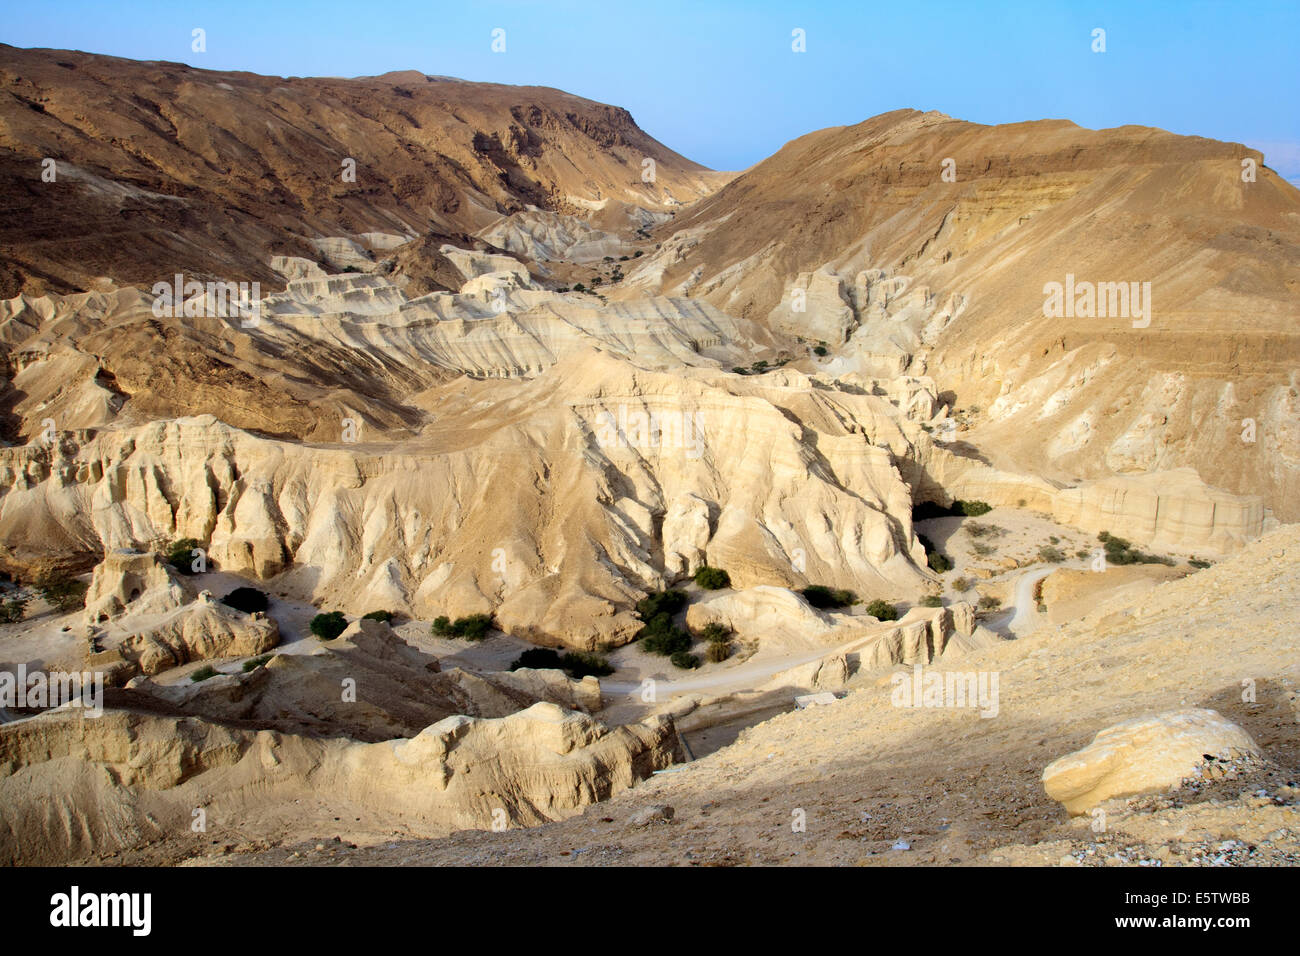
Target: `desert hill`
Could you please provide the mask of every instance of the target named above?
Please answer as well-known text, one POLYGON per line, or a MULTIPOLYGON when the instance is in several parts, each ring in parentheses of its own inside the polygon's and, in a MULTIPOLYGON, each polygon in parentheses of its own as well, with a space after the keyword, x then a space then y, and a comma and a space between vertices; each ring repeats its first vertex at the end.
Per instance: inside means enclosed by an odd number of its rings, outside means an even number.
POLYGON ((381 247, 432 231, 450 234, 475 231, 528 206, 571 212, 629 202, 661 210, 697 199, 726 178, 680 156, 645 134, 627 112, 552 89, 473 83, 411 72, 353 79, 288 78, 195 69, 179 63, 147 63, 71 51, 0 48, 0 192, 0 256, 4 272, 0 294, 84 291, 101 275, 123 284, 147 284, 178 271, 222 279, 277 280, 267 263, 274 253, 319 258, 316 237, 374 235, 381 247), (44 158, 56 160, 57 182, 41 181, 44 158), (642 182, 642 161, 655 160, 655 182, 642 182), (343 181, 343 163, 355 159, 355 182, 343 181))
POLYGON ((1260 494, 1284 521, 1299 517, 1300 461, 1295 457, 1300 359, 1300 192, 1264 165, 1266 158, 1244 146, 1138 127, 1091 131, 1059 119, 986 127, 936 114, 901 109, 852 126, 822 130, 797 139, 654 233, 664 246, 628 275, 628 290, 685 293, 831 350, 826 370, 930 374, 969 416, 970 440, 997 464, 1064 481, 1193 465, 1209 483, 1240 494, 1260 494), (1065 283, 1069 274, 1079 282, 1150 283, 1150 315, 1045 316, 1045 283, 1065 283), (1255 182, 1242 182, 1243 159, 1255 162, 1255 182), (1254 442, 1242 443, 1245 419, 1254 420, 1254 442), (806 292, 806 312, 796 312, 793 291, 806 292), (942 178, 947 159, 956 181, 942 178))

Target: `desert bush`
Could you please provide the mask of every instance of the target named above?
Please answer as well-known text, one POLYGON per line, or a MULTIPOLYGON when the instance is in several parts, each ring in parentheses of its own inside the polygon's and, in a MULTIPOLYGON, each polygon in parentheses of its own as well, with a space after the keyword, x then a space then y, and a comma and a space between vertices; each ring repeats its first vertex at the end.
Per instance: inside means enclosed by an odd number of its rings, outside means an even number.
POLYGON ((643 647, 647 652, 665 656, 687 651, 692 643, 690 635, 685 631, 672 625, 667 615, 660 615, 650 621, 638 634, 643 647))
POLYGON ((450 617, 444 616, 438 616, 432 621, 431 628, 431 633, 435 636, 452 636, 450 617))
POLYGON ((1000 526, 973 521, 963 523, 963 530, 973 538, 992 537, 1000 537, 1006 534, 1006 529, 1000 526))
POLYGON ((977 517, 986 514, 992 510, 992 506, 983 501, 973 500, 969 501, 963 500, 956 500, 953 507, 961 514, 970 517, 977 517))
POLYGON ((199 682, 214 677, 218 673, 212 665, 205 665, 190 674, 190 680, 193 682, 199 682))
POLYGON ((927 563, 930 569, 938 573, 945 573, 953 569, 953 562, 946 556, 941 553, 936 551, 931 553, 927 556, 927 563))
POLYGON ((605 676, 613 672, 613 668, 605 657, 590 652, 574 651, 565 654, 561 659, 561 667, 569 673, 572 677, 580 679, 586 676, 605 676))
POLYGON ((242 668, 243 672, 249 672, 268 662, 274 655, 270 654, 248 660, 243 663, 242 668))
POLYGON ((810 585, 800 592, 812 607, 824 609, 850 606, 858 602, 857 596, 854 592, 844 589, 833 589, 819 585, 810 585))
POLYGON ((871 616, 876 618, 881 621, 892 621, 897 619, 898 615, 896 607, 881 599, 876 599, 869 603, 866 608, 866 613, 871 616))
POLYGON ((88 588, 87 584, 61 572, 56 572, 46 576, 37 582, 36 587, 43 599, 63 614, 83 607, 86 592, 88 588))
POLYGON ((992 596, 982 596, 977 603, 979 608, 987 610, 999 608, 1002 602, 996 597, 992 596))
POLYGON ((707 660, 712 663, 719 663, 729 658, 731 652, 730 641, 719 641, 710 643, 707 648, 705 655, 707 660))
POLYGON ((724 570, 705 565, 698 569, 694 576, 695 583, 700 587, 707 590, 715 590, 730 587, 731 582, 728 573, 724 570))
POLYGON ((171 543, 166 547, 165 560, 174 570, 183 575, 194 575, 192 551, 200 547, 200 542, 193 538, 183 538, 171 543))
POLYGON ((391 623, 395 615, 391 611, 383 610, 378 610, 367 613, 363 616, 362 620, 377 620, 386 623, 391 623))
POLYGON ((943 604, 941 596, 937 595, 928 595, 921 599, 920 605, 924 607, 933 608, 942 607, 943 604))
POLYGON ((530 648, 523 651, 511 664, 509 670, 514 671, 522 668, 541 669, 562 669, 561 656, 557 651, 549 648, 530 648))
POLYGON ((452 625, 453 635, 467 640, 476 641, 481 640, 486 637, 493 625, 493 618, 491 614, 477 613, 455 619, 452 625))
POLYGON ((685 592, 676 590, 666 590, 649 594, 644 598, 637 602, 635 608, 638 615, 643 622, 648 622, 653 618, 661 614, 674 615, 687 605, 687 596, 685 592))
POLYGON ((731 633, 731 629, 724 625, 718 622, 711 622, 703 627, 695 636, 710 643, 726 642, 730 640, 731 633))
POLYGON ((27 600, 19 597, 0 602, 0 623, 16 623, 25 619, 27 600))
POLYGON ((1055 546, 1049 545, 1044 545, 1039 548, 1038 555, 1040 559, 1052 563, 1060 563, 1064 561, 1066 557, 1065 553, 1055 546))
POLYGON ((969 590, 974 586, 975 582, 972 578, 966 577, 961 577, 954 580, 952 585, 955 592, 964 592, 969 590))
POLYGON ((972 545, 972 549, 976 555, 987 557, 994 554, 997 550, 994 546, 981 542, 977 542, 972 545))
POLYGON ((828 354, 828 350, 825 346, 818 345, 813 348, 813 351, 817 356, 822 357, 826 356, 828 354))
POLYGON ((672 654, 669 661, 675 666, 684 669, 694 669, 699 667, 699 658, 683 650, 672 654))
POLYGON ((309 625, 310 632, 322 640, 332 640, 338 637, 347 627, 348 623, 343 613, 338 611, 317 614, 313 617, 309 625))
POLYGON ((255 588, 245 586, 237 588, 226 595, 221 599, 221 603, 246 613, 265 612, 268 607, 268 598, 265 593, 255 588))
POLYGON ((1206 560, 1193 557, 1188 560, 1188 564, 1193 567, 1200 569, 1211 567, 1211 561, 1206 560))
POLYGON ((1176 563, 1171 557, 1152 555, 1133 548, 1132 544, 1128 541, 1103 531, 1097 537, 1103 544, 1107 562, 1118 565, 1126 565, 1139 563, 1150 564, 1156 563, 1172 566, 1176 563))

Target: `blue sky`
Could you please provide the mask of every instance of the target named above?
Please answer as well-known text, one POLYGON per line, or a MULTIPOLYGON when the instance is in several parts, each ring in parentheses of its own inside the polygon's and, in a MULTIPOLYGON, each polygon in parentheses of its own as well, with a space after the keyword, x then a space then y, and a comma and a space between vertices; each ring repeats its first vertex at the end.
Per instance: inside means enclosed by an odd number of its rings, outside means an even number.
POLYGON ((984 124, 1061 117, 1094 128, 1136 123, 1249 144, 1264 150, 1268 164, 1289 178, 1300 178, 1300 7, 1296 0, 1091 3, 1042 0, 939 2, 912 0, 804 3, 651 0, 613 3, 524 0, 473 3, 318 0, 310 3, 231 0, 215 3, 62 0, 58 4, 16 3, 5 12, 0 39, 15 46, 69 48, 141 59, 174 60, 205 68, 283 75, 356 76, 406 68, 476 80, 551 86, 628 108, 641 126, 673 149, 714 168, 744 169, 803 133, 904 107, 931 109, 984 124), (207 52, 191 51, 191 30, 206 30, 207 52), (807 53, 791 52, 791 31, 805 30, 807 53), (490 50, 494 28, 506 30, 506 52, 490 50), (1106 30, 1106 52, 1092 52, 1094 28, 1106 30))

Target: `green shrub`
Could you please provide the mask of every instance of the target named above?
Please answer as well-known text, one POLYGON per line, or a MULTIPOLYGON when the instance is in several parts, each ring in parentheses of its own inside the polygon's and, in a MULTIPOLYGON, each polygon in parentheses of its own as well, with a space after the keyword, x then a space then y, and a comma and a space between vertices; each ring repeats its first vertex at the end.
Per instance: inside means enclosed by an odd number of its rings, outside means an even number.
POLYGON ((828 350, 826 347, 818 345, 813 348, 813 351, 817 356, 822 357, 826 356, 828 354, 828 350))
POLYGON ((578 651, 561 654, 551 648, 528 648, 510 666, 511 671, 522 668, 566 670, 573 678, 581 678, 585 676, 604 676, 614 671, 605 657, 596 654, 578 651))
POLYGON ((857 595, 852 591, 844 589, 833 589, 819 585, 810 585, 800 592, 811 606, 821 609, 845 607, 858 603, 857 595))
POLYGON ((486 637, 494 623, 492 614, 477 613, 455 619, 451 627, 451 631, 454 636, 472 641, 479 641, 486 637))
POLYGON ((967 591, 973 587, 975 583, 973 579, 968 577, 961 577, 953 581, 952 585, 954 590, 959 593, 967 591))
POLYGON ((730 642, 726 641, 721 641, 717 642, 711 642, 706 649, 706 659, 712 663, 719 663, 728 659, 731 652, 730 642))
POLYGON ((927 558, 927 563, 930 569, 938 573, 945 573, 953 569, 953 562, 946 556, 938 552, 931 552, 927 558))
POLYGON ((1044 545, 1039 548, 1038 555, 1040 559, 1052 563, 1060 563, 1064 561, 1066 557, 1065 553, 1058 548, 1051 545, 1044 545))
POLYGON ((452 636, 451 622, 448 616, 438 616, 433 621, 431 627, 431 633, 436 636, 452 636))
POLYGON ((191 682, 199 682, 210 678, 216 676, 218 673, 212 665, 206 665, 191 673, 190 678, 191 682))
POLYGON ((876 618, 881 621, 889 621, 896 620, 898 616, 896 607, 881 599, 876 599, 869 603, 866 608, 866 613, 871 616, 876 618))
POLYGON ((963 530, 973 538, 992 537, 1001 537, 1007 533, 1004 527, 972 521, 963 523, 963 530))
POLYGON ((977 542, 972 545, 972 549, 976 555, 987 557, 995 553, 997 549, 993 546, 982 542, 977 542))
POLYGON ((992 510, 992 506, 983 501, 971 500, 973 501, 958 500, 954 502, 954 508, 963 515, 970 517, 977 517, 986 514, 992 510))
POLYGON ((1188 564, 1193 567, 1200 569, 1211 567, 1211 561, 1206 560, 1193 557, 1188 560, 1188 564))
POLYGON ((239 587, 229 593, 221 599, 221 603, 246 613, 265 612, 268 607, 268 596, 263 592, 253 587, 239 587))
POLYGON ((60 612, 65 613, 83 607, 87 584, 59 571, 46 576, 36 583, 36 587, 42 598, 60 612))
POLYGON ((1097 537, 1103 544, 1107 562, 1118 565, 1126 565, 1138 563, 1150 564, 1155 563, 1173 566, 1176 562, 1172 558, 1165 556, 1156 556, 1134 549, 1129 541, 1102 531, 1097 537))
POLYGON ((706 625, 697 633, 697 637, 710 643, 729 642, 731 635, 731 630, 726 626, 718 622, 713 622, 706 625))
POLYGON ((930 595, 923 597, 920 603, 923 607, 933 608, 942 607, 943 604, 941 596, 937 595, 930 595))
POLYGON ((573 284, 573 292, 583 292, 587 290, 584 284, 580 282, 573 284))
POLYGON ((200 547, 198 540, 193 538, 183 538, 171 543, 166 549, 166 561, 174 570, 183 575, 190 575, 194 574, 193 566, 192 551, 200 547))
POLYGON ((27 600, 19 598, 14 598, 0 603, 0 623, 16 623, 25 619, 27 600))
POLYGON ((665 656, 687 651, 692 643, 690 635, 685 631, 672 625, 667 615, 658 615, 639 632, 641 644, 647 652, 665 656))
POLYGON ((1002 602, 997 598, 993 596, 982 596, 977 603, 979 608, 987 610, 999 608, 1002 602))
POLYGON ((391 611, 383 610, 378 610, 367 613, 363 616, 362 620, 377 620, 386 623, 390 623, 394 619, 394 615, 391 611))
POLYGON ((332 640, 338 637, 347 627, 348 623, 343 613, 338 611, 321 613, 313 617, 309 625, 310 632, 322 640, 332 640))
POLYGON ((579 679, 586 676, 604 676, 613 672, 613 668, 605 657, 593 653, 581 651, 575 651, 564 654, 561 660, 561 667, 573 677, 579 679))
POLYGON ((242 668, 244 672, 249 672, 266 663, 275 655, 269 654, 260 657, 247 660, 243 663, 242 668))
POLYGON ((728 573, 724 570, 705 565, 698 569, 694 576, 695 583, 702 588, 708 590, 715 590, 730 587, 731 582, 728 573))
POLYGON ((675 666, 682 669, 694 669, 699 667, 699 658, 683 650, 672 654, 669 661, 675 666))
POLYGON ((636 604, 636 611, 642 622, 648 622, 653 618, 661 614, 674 615, 686 606, 688 598, 684 591, 672 590, 650 593, 636 604))
POLYGON ((521 668, 542 669, 562 669, 561 656, 557 651, 549 648, 530 648, 523 651, 510 666, 510 670, 514 671, 521 668))

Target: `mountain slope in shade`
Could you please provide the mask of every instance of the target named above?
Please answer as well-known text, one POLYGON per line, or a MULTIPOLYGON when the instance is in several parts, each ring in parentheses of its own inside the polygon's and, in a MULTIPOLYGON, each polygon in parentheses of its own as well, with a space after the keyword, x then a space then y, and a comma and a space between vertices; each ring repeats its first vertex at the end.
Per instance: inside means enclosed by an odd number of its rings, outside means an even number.
POLYGON ((529 205, 569 213, 628 202, 660 210, 698 199, 727 178, 677 155, 644 133, 626 111, 547 88, 474 83, 408 72, 356 79, 284 78, 201 70, 177 63, 141 62, 68 51, 0 47, 0 294, 84 291, 94 277, 109 276, 119 283, 143 284, 178 271, 227 279, 275 279, 266 264, 273 253, 318 258, 309 239, 321 236, 472 232, 529 205), (57 182, 42 182, 42 160, 56 160, 57 182), (643 159, 655 160, 654 183, 642 182, 643 159), (355 160, 355 183, 342 179, 346 159, 355 160))
POLYGON ((799 138, 656 232, 664 247, 628 277, 635 290, 690 294, 808 341, 828 340, 833 357, 819 366, 834 374, 929 374, 968 414, 971 439, 1000 466, 1062 481, 1193 465, 1207 481, 1239 493, 1260 493, 1283 520, 1300 518, 1300 457, 1296 453, 1300 407, 1300 193, 1264 165, 1265 157, 1247 147, 1138 127, 1094 131, 1056 120, 988 127, 907 109, 799 138), (1149 323, 1137 316, 1047 317, 1044 285, 1068 279, 1092 282, 1150 282, 1153 311, 1149 323), (795 312, 791 291, 807 288, 807 312, 795 312), (1243 160, 1255 163, 1255 182, 1243 182, 1243 160), (1257 440, 1241 441, 1250 419, 1257 440), (956 181, 941 178, 948 158, 956 181))

